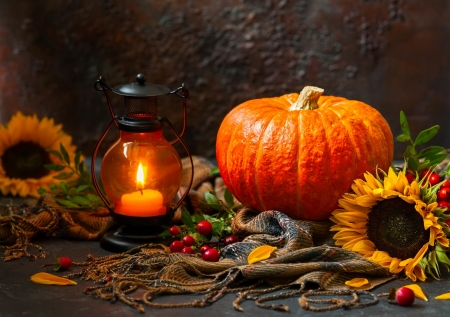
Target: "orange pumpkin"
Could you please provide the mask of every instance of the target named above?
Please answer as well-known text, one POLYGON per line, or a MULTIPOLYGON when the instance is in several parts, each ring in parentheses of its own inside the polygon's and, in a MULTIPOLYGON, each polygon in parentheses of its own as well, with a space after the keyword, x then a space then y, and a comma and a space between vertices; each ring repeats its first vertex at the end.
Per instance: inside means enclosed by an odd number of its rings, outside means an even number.
POLYGON ((333 96, 321 96, 323 90, 316 87, 306 87, 300 94, 293 93, 279 97, 250 100, 236 107, 224 118, 217 135, 216 148, 217 163, 226 186, 236 198, 246 206, 259 211, 276 210, 283 212, 294 219, 317 220, 327 219, 333 210, 338 207, 338 200, 342 195, 350 190, 353 180, 363 177, 364 172, 374 173, 377 167, 387 171, 393 159, 393 135, 387 122, 377 110, 362 102, 333 96))

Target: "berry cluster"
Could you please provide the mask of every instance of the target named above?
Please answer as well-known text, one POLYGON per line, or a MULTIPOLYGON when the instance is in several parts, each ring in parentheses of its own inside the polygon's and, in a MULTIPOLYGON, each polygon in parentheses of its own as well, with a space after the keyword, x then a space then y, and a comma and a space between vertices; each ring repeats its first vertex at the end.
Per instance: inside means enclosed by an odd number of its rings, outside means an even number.
MULTIPOLYGON (((419 180, 429 180, 421 183, 423 187, 426 183, 430 187, 440 184, 439 189, 436 194, 437 198, 438 206, 441 208, 445 208, 448 210, 444 213, 450 213, 450 180, 445 180, 438 174, 429 169, 426 169, 421 172, 419 176, 419 180)), ((408 173, 406 177, 409 183, 415 180, 415 175, 408 173)), ((446 224, 450 227, 450 219, 446 220, 446 224)))
MULTIPOLYGON (((182 230, 179 226, 174 226, 169 229, 170 234, 174 237, 181 237, 181 240, 175 240, 170 245, 170 249, 172 253, 177 252, 188 254, 196 254, 197 249, 202 255, 202 259, 211 262, 217 262, 221 256, 217 248, 220 243, 216 243, 217 247, 213 247, 214 243, 205 243, 205 237, 211 237, 213 230, 212 223, 206 220, 203 220, 198 222, 196 226, 197 235, 191 235, 182 230)), ((224 238, 223 242, 225 246, 239 241, 238 236, 231 235, 224 238)))

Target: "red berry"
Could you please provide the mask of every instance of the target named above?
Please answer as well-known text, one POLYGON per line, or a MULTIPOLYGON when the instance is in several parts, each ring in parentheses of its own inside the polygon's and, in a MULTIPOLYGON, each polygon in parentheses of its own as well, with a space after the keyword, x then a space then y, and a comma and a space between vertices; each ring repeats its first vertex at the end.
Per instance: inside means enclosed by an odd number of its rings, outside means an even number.
POLYGON ((422 171, 420 175, 420 179, 421 179, 425 178, 431 175, 432 173, 433 175, 433 171, 428 169, 426 169, 422 171))
POLYGON ((181 252, 181 253, 188 254, 195 254, 195 251, 189 246, 187 246, 183 248, 181 252))
POLYGON ((437 193, 437 197, 439 201, 449 201, 450 195, 450 188, 441 188, 437 193))
POLYGON ((60 264, 60 268, 63 269, 68 269, 72 264, 72 260, 71 262, 70 258, 66 257, 60 257, 59 260, 60 264))
POLYGON ((179 228, 176 226, 174 226, 170 228, 169 231, 172 236, 177 236, 180 232, 179 228))
POLYGON ((170 245, 170 249, 172 253, 179 252, 181 252, 184 247, 184 244, 179 240, 174 240, 170 245))
POLYGON ((203 253, 202 258, 205 261, 213 262, 217 262, 219 260, 220 256, 219 252, 215 249, 213 248, 209 248, 203 253))
POLYGON ((438 207, 443 208, 447 208, 447 212, 448 211, 450 210, 450 202, 445 201, 441 201, 438 203, 438 207))
POLYGON ((396 300, 399 305, 404 306, 410 306, 413 304, 415 297, 414 292, 410 289, 406 287, 400 287, 396 292, 396 300))
POLYGON ((450 181, 447 180, 445 181, 444 182, 441 186, 440 188, 450 188, 450 181))
POLYGON ((183 237, 182 241, 183 243, 186 247, 190 247, 194 245, 195 244, 195 240, 192 236, 188 235, 184 237, 183 237))
POLYGON ((204 254, 205 251, 211 248, 207 245, 203 245, 200 249, 200 253, 203 254, 204 254))
POLYGON ((415 176, 411 174, 406 174, 406 179, 407 177, 408 183, 412 184, 411 183, 415 180, 415 176))
POLYGON ((449 228, 450 226, 450 219, 447 219, 445 222, 445 223, 449 228))
POLYGON ((431 185, 432 186, 437 185, 440 181, 440 175, 436 173, 433 173, 429 178, 429 182, 431 185))
POLYGON ((212 226, 210 222, 206 220, 201 220, 197 225, 197 229, 198 233, 199 233, 206 236, 210 234, 212 230, 212 226))
POLYGON ((226 246, 234 243, 239 242, 239 238, 238 237, 234 235, 229 235, 231 236, 227 236, 224 240, 224 245, 226 246))

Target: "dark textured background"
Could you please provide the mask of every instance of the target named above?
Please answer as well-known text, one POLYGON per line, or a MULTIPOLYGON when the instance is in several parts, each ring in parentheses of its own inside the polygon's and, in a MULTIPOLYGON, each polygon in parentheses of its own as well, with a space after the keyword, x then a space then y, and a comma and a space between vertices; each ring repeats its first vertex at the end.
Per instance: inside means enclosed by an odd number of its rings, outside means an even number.
MULTIPOLYGON (((438 123, 443 128, 433 142, 450 148, 450 135, 447 124, 450 113, 450 66, 450 2, 446 0, 318 0, 312 1, 276 0, 185 0, 69 1, 49 0, 43 1, 8 0, 0 2, 0 123, 6 123, 17 110, 30 114, 53 116, 74 138, 76 144, 89 156, 110 119, 103 95, 93 89, 93 84, 99 75, 103 75, 111 86, 133 82, 136 74, 142 71, 150 82, 176 88, 184 81, 190 91, 187 129, 185 139, 193 154, 215 157, 215 137, 222 119, 231 108, 246 100, 300 91, 304 85, 316 85, 325 89, 325 94, 342 96, 363 101, 378 109, 388 121, 395 135, 400 134, 399 111, 405 111, 415 132, 438 123)), ((161 102, 160 115, 167 116, 181 129, 181 100, 168 96, 161 102)), ((121 113, 122 97, 113 98, 117 113, 121 113)), ((397 142, 395 156, 399 158, 404 148, 397 142)), ((117 133, 111 133, 108 142, 117 137, 117 133)))

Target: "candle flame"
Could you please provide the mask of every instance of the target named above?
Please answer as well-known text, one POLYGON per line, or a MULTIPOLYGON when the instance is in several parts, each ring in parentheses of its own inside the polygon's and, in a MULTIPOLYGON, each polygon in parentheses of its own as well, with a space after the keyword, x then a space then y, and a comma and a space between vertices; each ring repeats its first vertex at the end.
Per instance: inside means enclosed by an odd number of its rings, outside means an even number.
POLYGON ((141 163, 139 163, 139 164, 136 177, 136 184, 137 190, 138 190, 142 191, 144 188, 144 173, 143 168, 141 163))

